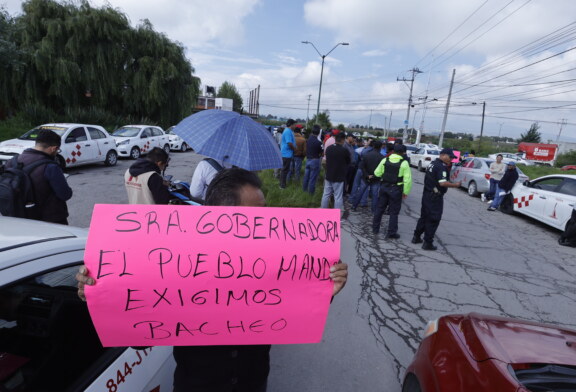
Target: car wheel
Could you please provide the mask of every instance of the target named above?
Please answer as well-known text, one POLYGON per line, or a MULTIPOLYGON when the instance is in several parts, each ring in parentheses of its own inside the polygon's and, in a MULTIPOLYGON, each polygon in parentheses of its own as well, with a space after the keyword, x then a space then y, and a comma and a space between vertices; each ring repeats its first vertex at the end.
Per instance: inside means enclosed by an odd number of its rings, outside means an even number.
POLYGON ((188 149, 188 147, 186 143, 184 141, 181 146, 181 152, 186 152, 188 149))
POLYGON ((425 171, 424 170, 423 166, 422 168, 422 163, 420 160, 418 163, 418 170, 421 172, 425 171))
POLYGON ((55 160, 62 170, 64 170, 66 167, 66 163, 64 159, 61 155, 57 155, 55 158, 55 160))
POLYGON ((133 147, 130 152, 130 157, 133 159, 138 159, 141 155, 140 149, 137 147, 133 147))
POLYGON ((421 392, 422 390, 418 380, 415 375, 411 374, 409 374, 405 379, 403 384, 402 387, 402 392, 421 392))
POLYGON ((514 201, 513 203, 514 198, 512 194, 510 193, 504 197, 499 207, 500 211, 506 214, 513 214, 514 212, 514 207, 513 209, 514 201))
POLYGON ((163 148, 166 153, 169 154, 170 152, 170 148, 169 144, 165 144, 163 148))
POLYGON ((468 194, 473 197, 479 196, 478 195, 477 186, 475 182, 476 181, 470 181, 468 185, 468 194))
POLYGON ((105 162, 104 162, 106 166, 114 166, 117 164, 117 160, 118 156, 116 152, 117 151, 111 150, 107 153, 106 157, 105 162))

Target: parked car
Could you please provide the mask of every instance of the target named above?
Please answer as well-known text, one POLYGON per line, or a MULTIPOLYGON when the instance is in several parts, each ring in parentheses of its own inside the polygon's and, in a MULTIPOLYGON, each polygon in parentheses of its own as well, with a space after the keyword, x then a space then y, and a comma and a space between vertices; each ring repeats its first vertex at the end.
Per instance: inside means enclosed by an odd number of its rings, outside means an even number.
POLYGON ((566 165, 561 168, 562 171, 576 170, 576 165, 566 165))
POLYGON ((513 188, 510 195, 504 200, 500 208, 505 213, 517 212, 526 215, 555 228, 564 231, 567 223, 570 218, 576 202, 576 175, 569 175, 559 174, 541 177, 534 180, 517 183, 513 188))
POLYGON ((171 347, 155 347, 139 350, 123 347, 103 348, 91 321, 87 306, 78 298, 75 275, 83 261, 87 230, 26 219, 0 217, 0 319, 0 391, 158 391, 171 390, 175 365, 171 347))
POLYGON ((409 158, 411 157, 412 153, 416 152, 419 148, 413 145, 405 145, 406 149, 406 153, 409 158))
MULTIPOLYGON (((482 193, 488 192, 490 188, 490 179, 491 175, 490 170, 490 164, 494 162, 494 160, 483 158, 467 158, 464 161, 454 164, 450 173, 450 178, 451 182, 461 182, 461 186, 467 190, 470 196, 475 197, 482 193)), ((518 167, 516 167, 519 177, 518 182, 521 183, 529 179, 518 167)))
POLYGON ((114 166, 117 162, 118 154, 116 147, 115 139, 109 135, 103 127, 96 125, 61 123, 41 125, 27 132, 19 138, 5 141, 0 144, 0 161, 6 161, 10 159, 15 155, 22 153, 25 149, 34 147, 36 138, 40 130, 46 129, 51 130, 61 136, 62 140, 60 151, 55 158, 59 165, 63 168, 71 167, 94 163, 103 163, 107 166, 114 166))
POLYGON ((169 138, 170 149, 176 151, 186 152, 190 149, 189 145, 181 138, 173 132, 174 126, 170 127, 166 132, 169 138))
POLYGON ((576 390, 576 356, 573 351, 576 340, 576 331, 556 326, 508 318, 471 313, 464 315, 448 315, 428 323, 423 339, 411 363, 406 370, 402 388, 402 392, 438 392, 442 391, 459 392, 530 392, 541 391, 556 392, 576 390))
POLYGON ((425 148, 421 148, 416 151, 411 153, 410 158, 410 165, 417 167, 419 171, 424 171, 429 165, 432 161, 439 157, 440 150, 436 149, 425 148))
POLYGON ((487 157, 493 160, 496 160, 497 156, 498 155, 502 155, 504 161, 514 161, 517 163, 515 164, 520 164, 528 166, 534 165, 533 163, 529 161, 524 159, 520 156, 513 153, 503 152, 501 153, 491 154, 487 157))
POLYGON ((157 126, 141 125, 126 125, 116 130, 112 135, 115 139, 118 150, 119 156, 124 157, 129 157, 133 159, 137 159, 141 156, 149 152, 152 148, 157 147, 163 148, 168 154, 170 151, 170 145, 169 136, 164 133, 163 129, 157 126))

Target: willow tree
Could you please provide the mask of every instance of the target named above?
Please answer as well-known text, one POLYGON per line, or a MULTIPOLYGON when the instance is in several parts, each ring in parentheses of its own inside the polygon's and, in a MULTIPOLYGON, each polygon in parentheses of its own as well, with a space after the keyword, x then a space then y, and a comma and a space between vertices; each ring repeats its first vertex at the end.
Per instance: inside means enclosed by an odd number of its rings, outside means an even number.
POLYGON ((23 58, 24 54, 19 48, 15 42, 15 35, 16 29, 14 20, 5 9, 0 8, 0 119, 4 118, 8 113, 10 108, 15 105, 14 97, 17 93, 16 85, 13 82, 13 74, 21 70, 24 65, 23 58))
POLYGON ((199 80, 193 76, 194 70, 185 57, 182 46, 155 32, 148 21, 133 29, 126 16, 109 6, 94 9, 87 1, 62 3, 51 0, 27 0, 23 5, 23 14, 18 18, 19 32, 17 41, 21 49, 28 53, 25 71, 16 76, 16 83, 22 87, 20 102, 41 105, 61 114, 71 108, 97 108, 122 116, 130 115, 151 119, 165 125, 173 124, 189 112, 199 87, 199 80))
POLYGON ((233 110, 237 112, 242 112, 243 102, 242 98, 235 85, 229 82, 225 81, 219 88, 216 97, 223 98, 228 98, 233 100, 233 110))

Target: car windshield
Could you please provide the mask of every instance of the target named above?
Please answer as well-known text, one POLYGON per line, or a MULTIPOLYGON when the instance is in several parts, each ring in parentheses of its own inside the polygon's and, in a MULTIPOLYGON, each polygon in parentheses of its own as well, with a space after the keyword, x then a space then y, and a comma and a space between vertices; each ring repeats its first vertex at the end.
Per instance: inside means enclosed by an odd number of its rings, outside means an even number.
POLYGON ((117 129, 113 134, 113 136, 122 137, 134 137, 138 135, 141 129, 142 128, 134 127, 124 127, 117 129))
POLYGON ((175 127, 176 126, 171 126, 171 127, 167 129, 165 133, 171 135, 176 135, 173 131, 173 130, 175 127))
POLYGON ((432 155, 439 155, 439 151, 437 150, 427 150, 427 154, 432 155))
POLYGON ((62 137, 67 129, 66 127, 50 126, 41 126, 36 128, 35 128, 27 132, 18 139, 23 140, 36 140, 39 131, 42 130, 51 130, 58 134, 58 135, 62 137))

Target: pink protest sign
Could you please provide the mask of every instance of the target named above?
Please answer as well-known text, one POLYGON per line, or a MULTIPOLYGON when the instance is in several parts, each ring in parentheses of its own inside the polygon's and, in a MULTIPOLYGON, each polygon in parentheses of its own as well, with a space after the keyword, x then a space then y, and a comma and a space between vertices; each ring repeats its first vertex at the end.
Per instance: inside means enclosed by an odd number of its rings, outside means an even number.
POLYGON ((321 340, 331 297, 333 284, 329 277, 330 267, 339 261, 340 245, 340 211, 335 209, 308 209, 233 207, 209 207, 142 205, 95 205, 85 253, 85 263, 97 285, 85 289, 91 317, 104 346, 216 345, 317 343, 321 340))
POLYGON ((451 163, 458 163, 460 160, 460 155, 461 155, 460 151, 456 150, 453 150, 453 152, 456 158, 452 159, 451 163))

